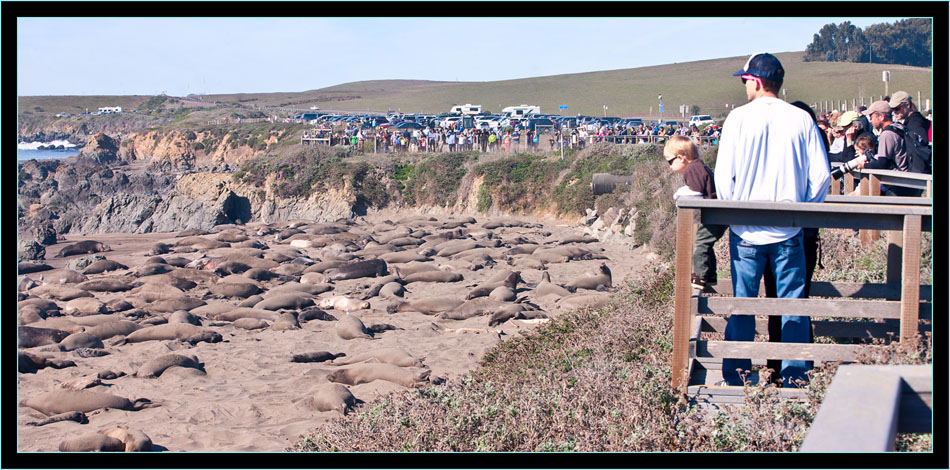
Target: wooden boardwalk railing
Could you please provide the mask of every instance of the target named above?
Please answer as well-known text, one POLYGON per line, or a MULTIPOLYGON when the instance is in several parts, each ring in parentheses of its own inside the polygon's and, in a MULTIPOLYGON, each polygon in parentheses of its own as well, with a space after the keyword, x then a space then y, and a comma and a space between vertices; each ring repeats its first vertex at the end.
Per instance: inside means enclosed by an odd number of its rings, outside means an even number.
MULTIPOLYGON (((673 350, 672 366, 673 386, 686 394, 712 394, 706 384, 716 382, 715 363, 721 364, 721 358, 751 358, 754 365, 773 359, 825 361, 854 361, 863 346, 847 344, 807 344, 719 341, 702 341, 700 335, 707 331, 724 331, 726 316, 734 313, 763 316, 756 330, 765 334, 764 317, 770 315, 802 315, 814 318, 827 317, 852 318, 856 320, 815 321, 814 334, 838 337, 883 337, 891 330, 900 341, 913 341, 921 326, 918 321, 932 318, 931 304, 920 300, 932 298, 932 288, 920 285, 920 250, 921 231, 932 231, 932 200, 928 198, 862 197, 828 196, 826 203, 741 202, 690 198, 678 198, 675 272, 673 350), (861 284, 815 283, 813 295, 831 298, 785 299, 714 297, 695 295, 690 283, 694 216, 706 224, 836 228, 886 230, 889 234, 887 280, 885 284, 861 284), (870 301, 855 298, 890 299, 870 301)), ((716 289, 723 294, 731 294, 731 280, 721 280, 716 289)), ((724 392, 741 399, 741 389, 724 392)), ((716 389, 735 389, 739 387, 712 387, 716 389)))
POLYGON ((843 365, 839 369, 827 391, 821 406, 800 449, 801 452, 878 452, 895 451, 896 433, 933 433, 932 386, 933 378, 931 366, 907 365, 874 366, 860 365, 843 365))

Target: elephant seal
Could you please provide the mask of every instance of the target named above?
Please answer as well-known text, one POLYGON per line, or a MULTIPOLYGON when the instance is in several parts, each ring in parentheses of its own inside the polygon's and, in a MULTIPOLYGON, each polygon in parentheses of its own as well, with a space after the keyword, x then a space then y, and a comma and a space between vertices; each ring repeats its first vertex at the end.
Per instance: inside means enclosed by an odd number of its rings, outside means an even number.
POLYGON ((186 323, 167 323, 165 324, 145 327, 135 331, 126 336, 126 342, 132 343, 155 340, 186 340, 191 337, 202 333, 208 331, 204 328, 186 323))
POLYGON ((282 310, 278 312, 277 319, 271 324, 270 328, 277 331, 295 330, 300 328, 295 311, 291 310, 282 310))
POLYGON ((400 251, 380 255, 379 258, 389 263, 408 263, 414 261, 423 262, 432 261, 432 258, 421 254, 409 251, 400 251))
POLYGON ((70 335, 71 333, 66 331, 50 328, 44 328, 25 326, 18 326, 18 347, 23 348, 31 348, 44 345, 53 344, 57 344, 70 335))
POLYGON ((367 300, 378 295, 383 286, 391 282, 395 282, 402 281, 401 276, 397 269, 395 273, 378 279, 376 283, 360 298, 363 300, 367 300))
POLYGON ((200 318, 185 310, 177 310, 168 317, 168 323, 186 323, 194 325, 201 325, 201 321, 200 318))
POLYGON ((299 401, 300 404, 312 410, 321 412, 332 411, 336 411, 345 416, 356 404, 360 403, 345 386, 338 383, 329 383, 318 386, 310 396, 299 401))
POLYGON ((605 290, 612 287, 611 272, 607 265, 603 263, 598 267, 597 272, 587 275, 589 276, 579 278, 567 284, 566 287, 569 290, 574 289, 601 290, 605 290))
POLYGON ((342 357, 346 355, 345 353, 331 353, 327 351, 317 351, 308 353, 296 354, 291 358, 291 362, 298 363, 307 363, 331 361, 339 357, 342 357))
POLYGON ((106 308, 104 303, 94 297, 81 297, 68 301, 64 306, 63 311, 66 315, 81 316, 102 314, 106 312, 106 308))
POLYGON ((64 257, 76 255, 89 254, 111 251, 111 248, 103 243, 91 240, 85 240, 87 241, 82 241, 71 244, 64 247, 59 251, 58 257, 64 257))
POLYGON ((391 299, 404 297, 404 294, 407 292, 405 288, 401 283, 395 282, 389 282, 381 287, 377 293, 381 297, 391 299))
POLYGON ((471 291, 470 291, 465 300, 470 300, 479 297, 487 296, 498 287, 507 287, 513 291, 522 280, 519 271, 508 271, 506 270, 491 278, 471 291))
POLYGON ((247 317, 243 318, 239 318, 231 323, 234 327, 243 329, 248 330, 253 330, 266 328, 270 326, 270 323, 263 319, 258 318, 247 317))
POLYGON ((361 338, 366 339, 373 339, 373 332, 367 328, 359 318, 353 315, 348 314, 341 317, 335 326, 334 330, 339 337, 346 340, 361 338))
POLYGON ((67 421, 73 421, 82 424, 88 424, 88 418, 84 413, 76 412, 67 412, 54 415, 46 419, 35 422, 27 422, 26 425, 33 426, 42 426, 58 422, 67 421))
POLYGON ((180 310, 188 311, 201 306, 206 305, 206 301, 197 298, 186 296, 180 296, 182 297, 164 299, 156 301, 150 304, 146 309, 153 312, 170 313, 180 310))
POLYGON ((544 312, 529 308, 524 304, 511 304, 500 308, 489 318, 488 326, 495 326, 505 322, 511 319, 538 319, 549 318, 544 312))
POLYGON ((168 367, 184 367, 198 369, 203 369, 196 356, 173 353, 158 357, 149 361, 140 367, 132 376, 143 378, 158 378, 168 367))
POLYGON ((282 309, 299 309, 308 307, 315 304, 314 299, 308 294, 301 292, 295 293, 284 293, 266 298, 254 306, 255 309, 270 310, 274 311, 282 309))
POLYGON ((61 341, 58 345, 65 351, 72 351, 81 348, 92 348, 99 349, 104 348, 102 340, 95 336, 84 332, 81 332, 72 334, 61 341))
POLYGON ((259 286, 252 282, 218 282, 210 286, 210 292, 214 295, 221 297, 234 298, 246 298, 262 292, 262 290, 259 286))
POLYGON ((309 307, 299 312, 297 317, 299 322, 305 322, 313 320, 330 321, 337 321, 337 319, 320 308, 314 307, 309 307))
POLYGON ((492 290, 488 297, 492 300, 507 302, 515 301, 516 297, 516 294, 510 287, 506 286, 499 286, 492 290))
POLYGON ((138 286, 138 283, 115 278, 104 278, 100 279, 94 279, 83 282, 77 285, 76 287, 84 290, 98 292, 122 292, 130 290, 138 286))
POLYGON ((476 316, 485 315, 490 315, 496 312, 498 309, 510 304, 510 302, 505 302, 499 301, 485 297, 481 297, 466 301, 457 307, 440 313, 439 317, 444 319, 463 320, 476 316))
POLYGON ((404 302, 399 302, 391 304, 387 307, 387 312, 392 313, 412 311, 422 313, 428 315, 433 315, 452 310, 462 305, 464 301, 454 297, 442 296, 440 297, 433 297, 420 299, 404 302))
POLYGON ((445 283, 458 282, 464 279, 462 274, 439 270, 433 271, 426 271, 415 273, 408 275, 403 279, 406 284, 417 282, 436 282, 445 283))
POLYGON ((335 281, 353 279, 367 277, 377 277, 387 274, 387 263, 383 260, 378 258, 369 260, 346 264, 327 271, 327 279, 331 281, 335 281))
POLYGON ((42 263, 37 263, 24 261, 22 262, 18 262, 18 274, 23 274, 39 272, 51 270, 54 268, 48 264, 42 263))
POLYGON ((345 366, 331 372, 326 377, 331 382, 340 383, 348 385, 357 385, 378 380, 385 380, 409 388, 417 387, 426 384, 431 373, 429 369, 401 367, 383 363, 359 363, 345 366))
POLYGON ((70 269, 65 269, 54 274, 48 275, 46 281, 51 284, 77 284, 89 280, 86 276, 77 271, 70 269))
POLYGON ((325 309, 332 309, 342 311, 348 311, 368 309, 371 307, 370 303, 366 301, 361 301, 357 299, 345 296, 332 296, 321 300, 317 305, 318 308, 325 309))
POLYGON ((132 429, 124 425, 120 425, 116 428, 97 431, 98 433, 111 438, 117 439, 123 443, 125 452, 150 452, 154 449, 152 441, 148 435, 141 431, 136 429, 132 429))
POLYGON ((254 308, 252 307, 238 307, 218 314, 213 316, 214 320, 229 321, 233 322, 241 318, 256 318, 265 320, 274 321, 277 319, 277 313, 274 311, 254 308))
POLYGON ((54 299, 62 301, 68 301, 82 297, 93 297, 93 294, 85 290, 80 289, 63 285, 51 284, 46 284, 29 289, 30 294, 39 295, 47 295, 54 299))
POLYGON ((127 266, 122 264, 108 259, 103 259, 94 262, 87 266, 82 270, 82 274, 86 275, 95 274, 99 274, 110 271, 124 270, 129 268, 127 266))
POLYGON ((546 271, 542 273, 542 279, 533 290, 534 294, 538 297, 545 297, 551 295, 556 295, 559 297, 569 296, 572 292, 571 291, 550 281, 550 273, 546 271))
POLYGON ((142 398, 133 400, 107 393, 84 390, 75 391, 63 390, 57 390, 44 393, 32 398, 21 400, 20 405, 32 408, 48 416, 73 411, 77 411, 85 413, 104 408, 116 409, 130 411, 137 411, 148 407, 157 406, 147 399, 142 398))
POLYGON ((125 443, 116 438, 97 433, 93 433, 67 439, 61 442, 58 447, 59 452, 121 452, 125 450, 125 443))
POLYGON ((417 358, 412 356, 403 350, 396 348, 382 348, 376 350, 365 352, 349 358, 341 360, 333 360, 332 365, 347 365, 362 362, 376 362, 385 363, 401 367, 423 367, 423 359, 417 358))
POLYGON ((56 359, 48 358, 27 352, 23 351, 18 351, 18 372, 23 373, 34 373, 38 370, 48 367, 52 367, 58 369, 69 367, 75 367, 76 365, 73 361, 61 359, 56 359))

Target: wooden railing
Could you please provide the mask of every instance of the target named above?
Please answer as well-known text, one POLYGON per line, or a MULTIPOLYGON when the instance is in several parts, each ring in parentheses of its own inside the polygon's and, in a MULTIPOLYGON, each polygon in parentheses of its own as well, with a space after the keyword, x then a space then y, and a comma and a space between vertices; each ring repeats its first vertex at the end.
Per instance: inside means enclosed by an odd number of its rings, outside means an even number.
MULTIPOLYGON (((858 320, 864 318, 896 320, 899 341, 913 341, 920 328, 919 320, 932 318, 930 303, 921 303, 922 292, 928 297, 932 289, 920 286, 921 231, 932 231, 932 200, 928 198, 872 197, 844 197, 831 195, 822 203, 744 202, 689 198, 677 199, 673 345, 672 371, 674 387, 687 394, 694 366, 701 367, 701 362, 726 358, 748 358, 757 361, 776 359, 824 361, 854 361, 863 346, 846 344, 804 344, 724 341, 700 341, 700 334, 704 331, 724 329, 725 320, 706 316, 740 314, 764 316, 783 315, 854 318, 859 332, 870 331, 881 333, 886 326, 858 320), (813 295, 827 295, 831 299, 797 299, 706 297, 694 295, 690 280, 694 230, 693 224, 696 217, 704 224, 834 228, 887 230, 889 234, 887 281, 884 285, 876 284, 842 285, 838 283, 815 283, 813 295), (881 301, 859 301, 845 297, 862 297, 896 299, 881 301)), ((731 294, 730 280, 721 280, 717 287, 718 293, 731 294)), ((843 324, 836 322, 822 327, 840 330, 843 324)), ((760 325, 756 330, 764 334, 765 328, 760 325)))
POLYGON ((800 449, 801 452, 878 452, 895 451, 896 433, 932 433, 933 416, 932 403, 932 366, 908 365, 870 366, 866 365, 841 365, 825 395, 819 410, 800 449))

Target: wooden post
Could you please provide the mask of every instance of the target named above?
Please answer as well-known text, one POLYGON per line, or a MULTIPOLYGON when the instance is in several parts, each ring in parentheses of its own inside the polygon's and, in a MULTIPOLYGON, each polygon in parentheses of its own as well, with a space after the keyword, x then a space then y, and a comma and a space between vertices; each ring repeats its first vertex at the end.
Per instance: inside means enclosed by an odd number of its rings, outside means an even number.
MULTIPOLYGON (((869 247, 872 241, 870 237, 870 230, 863 229, 859 231, 859 237, 862 247, 869 247)), ((869 183, 868 178, 861 178, 859 185, 859 195, 864 196, 869 195, 869 183)))
POLYGON ((692 232, 695 209, 678 209, 676 226, 675 267, 673 343, 672 386, 687 394, 688 380, 687 373, 689 366, 689 347, 690 331, 692 323, 691 306, 691 299, 692 291, 690 279, 692 271, 692 232))
POLYGON ((830 183, 830 194, 835 195, 839 195, 841 192, 841 180, 840 178, 836 179, 833 178, 830 183))
POLYGON ((888 241, 887 250, 886 283, 891 284, 901 284, 903 262, 902 258, 903 238, 903 232, 898 230, 890 230, 886 232, 888 241))
MULTIPOLYGON (((880 180, 878 176, 871 174, 873 175, 869 175, 869 194, 872 196, 881 196, 881 184, 880 180)), ((872 243, 880 238, 880 230, 869 230, 869 241, 872 243)))
POLYGON ((920 250, 922 219, 920 215, 906 215, 904 219, 903 234, 902 272, 901 279, 902 284, 900 338, 901 342, 913 341, 918 328, 920 292, 920 250))
POLYGON ((854 179, 854 175, 851 173, 847 173, 844 177, 844 194, 846 195, 854 191, 855 187, 854 179))

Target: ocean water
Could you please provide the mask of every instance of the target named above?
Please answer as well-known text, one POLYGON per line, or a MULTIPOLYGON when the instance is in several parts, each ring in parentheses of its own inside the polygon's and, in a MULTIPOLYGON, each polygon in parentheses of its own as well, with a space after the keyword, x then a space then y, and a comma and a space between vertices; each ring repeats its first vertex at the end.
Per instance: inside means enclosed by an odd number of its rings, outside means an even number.
POLYGON ((77 155, 79 153, 76 145, 64 140, 58 140, 50 142, 22 142, 18 143, 17 154, 18 161, 37 159, 48 159, 65 158, 77 155), (41 150, 37 147, 50 145, 56 146, 62 145, 65 149, 57 150, 41 150))

